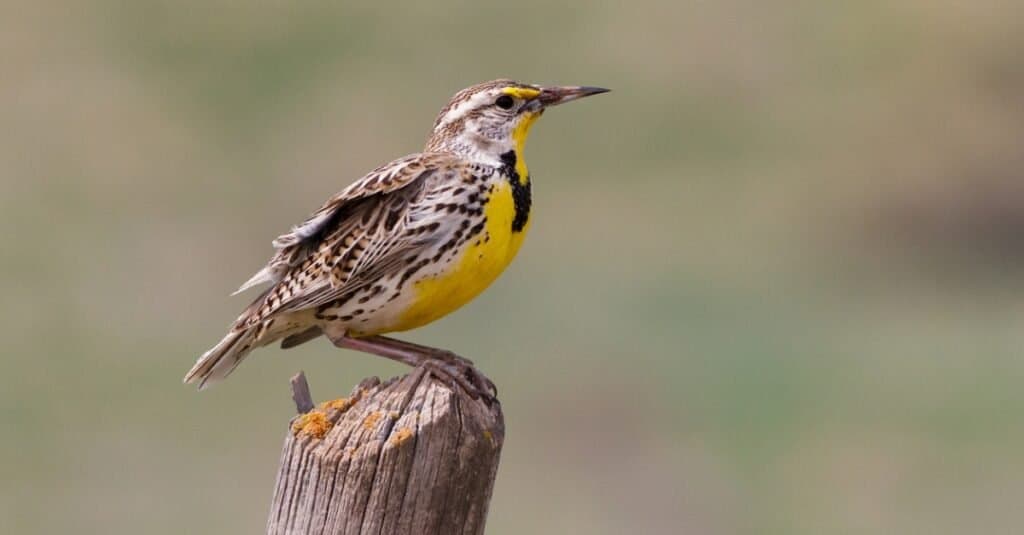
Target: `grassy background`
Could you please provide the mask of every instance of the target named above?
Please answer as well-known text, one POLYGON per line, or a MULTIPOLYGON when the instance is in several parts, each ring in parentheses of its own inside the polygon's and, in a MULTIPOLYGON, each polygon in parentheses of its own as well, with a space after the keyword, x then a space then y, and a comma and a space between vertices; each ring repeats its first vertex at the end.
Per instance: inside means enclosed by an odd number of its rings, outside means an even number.
POLYGON ((341 395, 363 376, 399 374, 400 366, 316 342, 288 352, 259 351, 226 383, 200 395, 179 383, 194 358, 218 339, 247 299, 226 296, 270 255, 269 241, 365 171, 421 147, 435 113, 457 89, 490 78, 612 87, 613 93, 551 111, 535 129, 528 150, 536 201, 532 234, 510 271, 472 305, 410 338, 451 348, 475 359, 501 387, 509 434, 489 521, 489 533, 1013 533, 1024 521, 1024 389, 1024 176, 1024 14, 1018 2, 881 1, 847 2, 639 2, 571 7, 531 0, 494 6, 455 0, 439 8, 378 1, 372 9, 342 2, 106 1, 80 3, 7 0, 0 22, 0 186, 3 354, 0 364, 0 530, 11 533, 255 533, 264 523, 285 423, 291 414, 286 379, 305 368, 317 398, 341 395))

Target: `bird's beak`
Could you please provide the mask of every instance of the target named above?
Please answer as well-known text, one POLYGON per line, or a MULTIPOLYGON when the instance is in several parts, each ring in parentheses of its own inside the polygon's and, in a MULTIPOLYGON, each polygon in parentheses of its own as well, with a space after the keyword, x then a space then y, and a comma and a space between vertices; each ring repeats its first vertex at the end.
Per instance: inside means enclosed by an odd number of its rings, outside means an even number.
POLYGON ((548 107, 557 105, 593 95, 609 92, 611 90, 605 88, 584 86, 556 86, 554 87, 542 87, 538 100, 543 107, 548 107))

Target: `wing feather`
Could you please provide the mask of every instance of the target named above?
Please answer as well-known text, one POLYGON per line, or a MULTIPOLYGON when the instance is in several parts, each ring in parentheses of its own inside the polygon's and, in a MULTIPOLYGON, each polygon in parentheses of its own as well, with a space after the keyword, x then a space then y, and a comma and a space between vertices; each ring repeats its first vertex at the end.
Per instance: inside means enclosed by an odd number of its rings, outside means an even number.
POLYGON ((408 232, 416 202, 423 197, 427 184, 435 174, 450 171, 459 163, 447 154, 429 153, 408 156, 376 169, 330 199, 308 219, 273 241, 278 250, 265 267, 244 284, 239 291, 263 282, 276 283, 263 296, 251 305, 239 319, 239 326, 252 325, 280 313, 310 308, 329 302, 365 283, 359 276, 403 257, 405 251, 424 239, 408 232))
POLYGON ((434 168, 438 160, 448 159, 446 155, 421 153, 407 156, 377 168, 331 198, 311 216, 288 232, 278 237, 272 243, 276 249, 285 249, 314 238, 326 228, 339 213, 339 208, 352 201, 374 195, 390 192, 401 188, 418 179, 421 172, 434 168))

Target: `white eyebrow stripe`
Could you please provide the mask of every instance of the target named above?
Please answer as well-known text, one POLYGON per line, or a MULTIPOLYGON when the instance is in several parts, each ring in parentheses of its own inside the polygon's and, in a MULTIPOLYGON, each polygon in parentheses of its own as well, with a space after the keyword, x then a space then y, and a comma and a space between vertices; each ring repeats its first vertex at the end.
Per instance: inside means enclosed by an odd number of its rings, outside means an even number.
POLYGON ((456 121, 462 118, 472 110, 481 106, 484 102, 489 100, 492 96, 490 91, 486 91, 475 94, 470 98, 460 103, 454 108, 448 111, 442 118, 438 126, 443 126, 456 121))

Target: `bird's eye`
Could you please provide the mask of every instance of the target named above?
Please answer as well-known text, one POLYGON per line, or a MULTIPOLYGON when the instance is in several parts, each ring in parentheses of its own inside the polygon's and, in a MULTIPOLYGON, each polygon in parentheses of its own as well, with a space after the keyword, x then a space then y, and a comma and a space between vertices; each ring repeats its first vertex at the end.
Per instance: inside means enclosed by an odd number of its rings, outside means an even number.
POLYGON ((511 96, 503 95, 498 97, 495 103, 499 108, 507 110, 512 108, 514 104, 514 100, 511 96))

